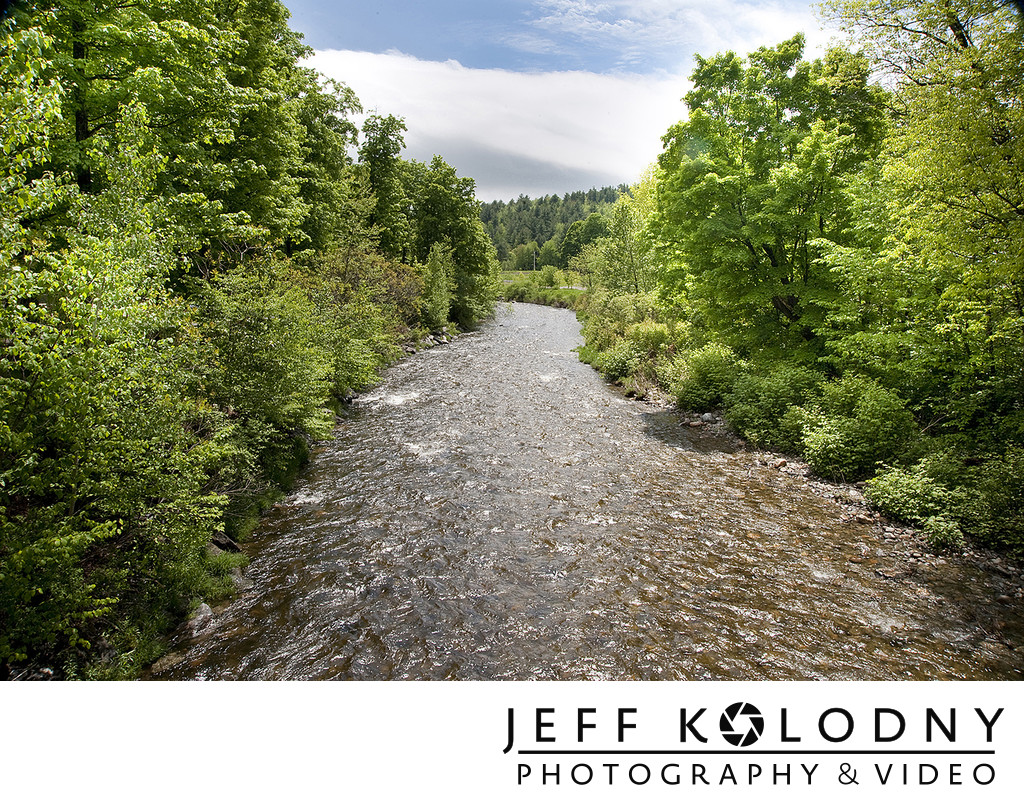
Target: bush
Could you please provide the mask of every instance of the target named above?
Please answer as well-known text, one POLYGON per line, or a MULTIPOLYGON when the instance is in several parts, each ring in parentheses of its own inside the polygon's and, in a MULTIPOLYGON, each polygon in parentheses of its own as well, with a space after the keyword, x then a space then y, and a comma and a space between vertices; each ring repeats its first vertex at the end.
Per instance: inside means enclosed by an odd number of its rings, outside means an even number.
POLYGON ((924 528, 940 548, 953 549, 962 544, 964 536, 981 543, 1019 553, 1024 552, 1024 450, 1011 446, 1003 454, 989 457, 984 461, 966 454, 962 447, 935 450, 910 469, 888 468, 867 483, 867 494, 873 505, 887 515, 924 528))
POLYGON ((260 265, 220 276, 217 282, 204 288, 204 334, 217 351, 218 361, 210 369, 208 384, 212 400, 223 408, 234 412, 243 423, 268 424, 280 437, 299 431, 315 437, 326 437, 334 423, 326 404, 331 393, 334 366, 316 310, 304 291, 279 281, 274 265, 260 265))
POLYGON ((720 406, 731 392, 742 368, 741 363, 729 347, 715 343, 711 343, 689 353, 685 353, 677 358, 668 372, 671 382, 670 390, 676 399, 679 406, 688 410, 705 410, 720 406))
POLYGON ((195 367, 208 363, 211 353, 199 343, 186 306, 167 295, 165 279, 174 260, 136 220, 125 217, 117 238, 78 237, 68 250, 36 270, 13 265, 0 288, 0 395, 0 677, 7 665, 24 662, 57 664, 73 669, 114 625, 130 624, 152 632, 170 613, 179 612, 208 580, 204 544, 220 518, 223 499, 209 493, 207 470, 219 447, 203 426, 204 404, 194 397, 199 386, 195 367))
POLYGON ((959 525, 952 519, 939 515, 926 518, 923 524, 927 540, 934 550, 946 552, 961 551, 965 545, 964 535, 959 525))
POLYGON ((965 513, 966 526, 973 531, 982 542, 997 546, 1003 546, 1018 554, 1024 553, 1024 449, 1012 446, 1000 456, 991 458, 977 469, 976 478, 971 497, 973 513, 965 513))
POLYGON ((605 292, 598 292, 589 298, 584 313, 584 322, 582 334, 588 346, 598 352, 608 349, 625 336, 627 331, 631 326, 647 320, 656 318, 658 308, 652 295, 636 295, 628 294, 612 295, 605 292))
POLYGON ((730 424, 745 437, 755 443, 773 445, 784 450, 795 451, 802 445, 799 423, 785 416, 792 407, 805 404, 816 392, 822 380, 819 374, 801 365, 783 364, 771 368, 766 374, 740 374, 727 400, 726 417, 730 424))
POLYGON ((633 344, 638 352, 650 358, 654 358, 662 352, 671 340, 671 331, 667 325, 649 319, 645 320, 628 327, 626 331, 626 339, 633 344))
POLYGON ((612 382, 618 381, 631 375, 640 364, 642 357, 631 342, 622 340, 610 348, 597 354, 594 365, 606 379, 612 382))
POLYGON ((906 470, 898 467, 885 469, 866 483, 867 499, 880 511, 896 519, 921 526, 926 520, 946 511, 951 499, 949 490, 928 476, 922 463, 918 463, 912 470, 906 470))
POLYGON ((820 475, 833 479, 854 480, 865 479, 873 473, 878 463, 894 459, 904 452, 917 432, 915 421, 899 397, 869 379, 858 376, 848 376, 822 387, 817 400, 809 408, 795 407, 791 410, 800 422, 805 456, 813 470, 820 475))
POLYGON ((420 304, 420 319, 426 327, 435 331, 444 327, 448 322, 454 284, 454 268, 450 246, 445 243, 435 243, 431 248, 427 262, 423 269, 423 289, 420 304))

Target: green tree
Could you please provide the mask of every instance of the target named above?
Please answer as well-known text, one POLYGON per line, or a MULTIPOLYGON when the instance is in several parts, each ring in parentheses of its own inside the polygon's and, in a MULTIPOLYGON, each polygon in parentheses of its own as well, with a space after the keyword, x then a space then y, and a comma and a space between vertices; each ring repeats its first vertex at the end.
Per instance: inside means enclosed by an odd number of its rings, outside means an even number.
POLYGON ((649 171, 628 193, 623 193, 607 213, 608 235, 597 241, 604 253, 604 273, 599 275, 599 282, 611 291, 639 294, 653 290, 656 284, 653 241, 649 227, 655 211, 656 199, 656 180, 653 171, 649 171))
POLYGON ((592 212, 586 219, 573 222, 566 231, 561 242, 560 249, 561 267, 567 267, 571 259, 580 252, 583 247, 606 235, 608 230, 607 222, 604 216, 597 212, 592 212))
POLYGON ((349 118, 350 114, 361 112, 361 105, 351 89, 333 80, 322 81, 312 70, 302 70, 295 76, 302 87, 298 100, 298 120, 304 132, 302 147, 303 158, 299 171, 302 198, 309 213, 300 226, 300 232, 293 240, 297 248, 306 250, 313 255, 366 242, 370 235, 368 196, 352 164, 347 149, 356 145, 358 130, 349 118))
POLYGON ((449 315, 454 287, 454 268, 451 249, 444 243, 439 242, 432 245, 428 258, 423 270, 423 291, 421 299, 422 318, 425 325, 432 330, 438 330, 447 324, 449 315))
POLYGON ((537 263, 538 267, 545 266, 558 267, 560 258, 558 245, 554 238, 544 242, 538 251, 537 256, 537 263))
MULTIPOLYGON (((204 488, 217 451, 205 430, 193 369, 207 358, 188 323, 188 307, 167 292, 167 278, 176 261, 154 233, 152 206, 146 203, 160 156, 128 148, 119 158, 97 161, 95 168, 107 191, 81 198, 76 206, 81 229, 65 233, 69 247, 42 257, 23 254, 4 267, 0 311, 0 469, 0 662, 10 663, 31 658, 73 663, 97 638, 148 620, 159 625, 166 612, 180 613, 207 582, 205 544, 220 515, 221 500, 204 488)), ((142 108, 134 107, 114 130, 123 141, 136 142, 146 123, 142 108)))
POLYGON ((140 102, 147 110, 148 129, 161 141, 160 152, 174 157, 162 168, 165 195, 181 195, 175 202, 181 218, 189 207, 199 207, 192 217, 211 216, 216 220, 219 211, 207 205, 205 171, 212 161, 207 157, 211 143, 233 139, 229 110, 239 97, 223 66, 228 60, 234 40, 203 4, 178 0, 168 3, 118 3, 107 0, 73 0, 41 3, 30 17, 27 11, 20 23, 40 28, 53 42, 53 55, 48 75, 63 88, 61 125, 56 126, 47 166, 58 172, 71 171, 81 192, 101 192, 103 185, 94 185, 96 163, 114 146, 114 131, 124 106, 140 102))
POLYGON ((699 57, 692 78, 695 88, 685 97, 690 110, 688 119, 672 128, 664 138, 666 149, 659 159, 660 172, 658 214, 654 226, 669 268, 667 279, 674 292, 702 315, 709 325, 736 345, 755 346, 764 342, 786 348, 812 347, 823 312, 819 299, 835 292, 831 277, 819 268, 817 238, 841 239, 849 218, 840 181, 878 152, 883 116, 877 92, 868 86, 868 66, 865 58, 837 50, 812 63, 801 61, 804 39, 801 34, 773 48, 761 48, 743 61, 730 52, 708 59, 699 57))
POLYGON ((450 245, 455 274, 452 316, 461 326, 471 326, 491 313, 498 291, 498 265, 494 248, 486 234, 479 216, 479 205, 475 197, 475 184, 472 179, 457 176, 456 170, 437 155, 422 172, 416 186, 415 201, 415 257, 425 263, 434 244, 445 243, 450 245))
POLYGON ((409 202, 402 160, 399 156, 405 145, 403 133, 406 129, 404 120, 391 115, 385 116, 371 115, 363 125, 364 141, 359 150, 360 159, 368 174, 369 189, 376 201, 370 223, 379 230, 380 249, 391 258, 404 260, 408 259, 410 232, 407 210, 409 202))
MULTIPOLYGON (((832 265, 860 287, 872 281, 895 313, 863 339, 876 351, 894 337, 911 348, 902 355, 903 375, 914 381, 909 390, 929 420, 947 421, 960 427, 993 426, 1015 439, 1024 436, 1024 230, 1024 191, 1020 179, 1024 171, 1024 48, 1018 15, 1005 4, 964 0, 877 2, 834 2, 833 13, 862 41, 880 69, 887 71, 900 107, 878 176, 879 192, 863 185, 855 187, 863 206, 875 210, 873 228, 863 228, 853 250, 831 252, 832 265)), ((848 334, 842 343, 856 347, 856 334, 848 334)))

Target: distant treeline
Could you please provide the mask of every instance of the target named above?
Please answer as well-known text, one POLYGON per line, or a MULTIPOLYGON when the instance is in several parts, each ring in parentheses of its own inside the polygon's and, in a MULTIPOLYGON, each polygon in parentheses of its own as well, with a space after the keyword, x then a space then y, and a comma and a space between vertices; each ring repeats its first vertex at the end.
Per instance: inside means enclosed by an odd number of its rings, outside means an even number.
POLYGON ((533 269, 536 256, 536 267, 551 266, 566 268, 568 258, 562 255, 561 245, 571 224, 585 220, 590 214, 603 211, 628 189, 626 185, 568 193, 563 196, 550 195, 535 199, 522 195, 513 202, 496 201, 481 205, 481 220, 495 247, 503 269, 516 271, 533 269))

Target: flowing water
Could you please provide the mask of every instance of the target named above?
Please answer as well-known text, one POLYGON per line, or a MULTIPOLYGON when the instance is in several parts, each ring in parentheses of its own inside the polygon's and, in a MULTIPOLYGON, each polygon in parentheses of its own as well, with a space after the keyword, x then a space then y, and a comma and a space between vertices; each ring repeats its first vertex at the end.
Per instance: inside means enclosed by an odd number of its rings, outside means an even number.
POLYGON ((998 578, 959 558, 914 560, 879 524, 851 522, 841 489, 816 484, 790 468, 775 468, 712 428, 689 428, 674 412, 625 398, 576 357, 580 326, 571 312, 526 305, 501 306, 492 322, 446 346, 417 354, 388 370, 380 387, 356 401, 285 501, 269 513, 246 550, 253 560, 245 574, 255 583, 202 628, 183 636, 150 676, 169 679, 1015 679, 1024 677, 1024 617, 1021 600, 997 603, 999 592, 1021 584, 1010 572, 998 578))

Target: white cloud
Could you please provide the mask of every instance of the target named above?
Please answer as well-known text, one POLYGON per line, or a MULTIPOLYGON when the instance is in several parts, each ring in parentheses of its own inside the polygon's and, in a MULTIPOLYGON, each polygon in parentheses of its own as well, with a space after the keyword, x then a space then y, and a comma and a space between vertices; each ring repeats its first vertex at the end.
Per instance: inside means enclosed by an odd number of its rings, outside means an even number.
POLYGON ((743 55, 763 45, 773 45, 802 30, 808 37, 808 57, 822 53, 833 33, 821 31, 809 8, 798 0, 773 0, 767 3, 734 0, 538 0, 535 20, 504 39, 524 51, 540 53, 558 48, 589 47, 615 50, 622 73, 574 72, 524 73, 498 69, 470 69, 456 62, 427 61, 397 52, 382 54, 333 50, 319 51, 307 62, 318 70, 351 86, 369 113, 394 114, 407 120, 406 156, 426 161, 438 152, 463 175, 475 178, 480 199, 511 198, 523 193, 533 196, 634 181, 661 151, 661 135, 686 113, 681 100, 687 89, 694 51, 708 57, 729 48, 743 55), (639 64, 654 50, 672 57, 659 62, 671 66, 652 76, 627 71, 629 64, 639 64))
POLYGON ((600 75, 586 72, 524 73, 492 69, 469 69, 456 62, 431 62, 398 53, 378 54, 349 51, 318 51, 307 64, 351 86, 367 110, 406 118, 407 155, 428 161, 436 150, 462 174, 475 177, 481 199, 506 198, 521 193, 562 193, 591 186, 564 185, 580 177, 607 184, 635 181, 661 150, 660 136, 684 114, 685 81, 677 76, 600 75), (532 188, 517 187, 514 176, 516 159, 531 164, 532 188), (542 190, 543 172, 537 163, 551 165, 551 186, 542 190), (463 151, 476 167, 472 174, 458 159, 463 151), (494 175, 487 175, 487 154, 493 155, 494 175))
POLYGON ((620 68, 652 61, 679 70, 688 65, 695 51, 707 56, 730 49, 744 55, 760 46, 775 44, 802 30, 807 36, 809 54, 821 53, 836 32, 821 30, 819 23, 804 0, 681 0, 536 0, 537 16, 530 23, 532 27, 550 36, 561 36, 583 46, 616 51, 620 68))

